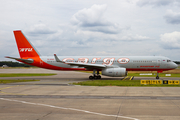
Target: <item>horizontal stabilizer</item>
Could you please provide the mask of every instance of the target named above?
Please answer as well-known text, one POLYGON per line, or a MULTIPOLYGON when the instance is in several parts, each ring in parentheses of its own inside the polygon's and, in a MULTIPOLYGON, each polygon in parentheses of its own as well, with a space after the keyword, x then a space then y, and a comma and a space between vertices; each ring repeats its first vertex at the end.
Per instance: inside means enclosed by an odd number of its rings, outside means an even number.
POLYGON ((6 56, 6 58, 14 59, 17 60, 22 61, 28 63, 33 63, 35 61, 32 59, 25 59, 17 58, 6 56))

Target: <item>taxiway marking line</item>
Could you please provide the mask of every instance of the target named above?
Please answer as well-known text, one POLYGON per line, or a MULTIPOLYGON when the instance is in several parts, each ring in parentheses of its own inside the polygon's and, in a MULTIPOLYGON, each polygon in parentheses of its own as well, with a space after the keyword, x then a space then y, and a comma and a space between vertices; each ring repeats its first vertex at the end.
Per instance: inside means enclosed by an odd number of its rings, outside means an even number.
POLYGON ((10 99, 2 98, 0 98, 1 100, 10 101, 22 103, 27 104, 35 105, 48 107, 60 109, 69 110, 82 112, 92 114, 104 116, 111 117, 125 118, 126 119, 138 120, 140 119, 129 117, 116 115, 112 115, 100 113, 88 111, 87 110, 83 110, 74 108, 69 108, 61 107, 52 105, 37 103, 35 103, 23 101, 10 99))
POLYGON ((0 88, 0 93, 6 94, 17 95, 27 95, 25 94, 12 93, 3 92, 2 90, 12 88, 21 86, 25 86, 23 85, 17 85, 15 86, 8 87, 0 88))

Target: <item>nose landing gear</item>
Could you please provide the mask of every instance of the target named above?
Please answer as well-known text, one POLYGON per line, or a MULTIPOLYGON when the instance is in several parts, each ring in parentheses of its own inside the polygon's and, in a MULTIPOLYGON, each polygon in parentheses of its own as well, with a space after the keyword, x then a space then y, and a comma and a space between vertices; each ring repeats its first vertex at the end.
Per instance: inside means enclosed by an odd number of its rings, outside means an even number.
POLYGON ((156 79, 159 79, 159 73, 162 73, 164 71, 157 71, 157 74, 156 79))
POLYGON ((156 79, 159 79, 159 76, 156 76, 156 79))

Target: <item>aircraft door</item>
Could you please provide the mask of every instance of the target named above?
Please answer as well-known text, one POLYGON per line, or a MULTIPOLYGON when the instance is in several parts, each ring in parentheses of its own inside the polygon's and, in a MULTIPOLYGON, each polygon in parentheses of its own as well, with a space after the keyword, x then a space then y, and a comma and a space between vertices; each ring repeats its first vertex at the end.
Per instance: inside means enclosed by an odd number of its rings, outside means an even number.
POLYGON ((158 61, 157 59, 157 66, 160 66, 161 62, 160 58, 158 61))

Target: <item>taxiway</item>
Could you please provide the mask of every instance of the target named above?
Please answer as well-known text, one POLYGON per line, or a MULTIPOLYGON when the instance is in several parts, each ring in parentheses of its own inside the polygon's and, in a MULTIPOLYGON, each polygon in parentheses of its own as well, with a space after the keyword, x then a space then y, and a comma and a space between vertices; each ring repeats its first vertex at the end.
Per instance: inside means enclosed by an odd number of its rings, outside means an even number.
MULTIPOLYGON (((88 80, 89 73, 85 73, 69 71, 56 71, 37 68, 38 69, 0 69, 0 73, 57 73, 57 75, 51 76, 22 77, 6 78, 0 78, 1 79, 38 79, 41 81, 31 82, 18 83, 4 84, 0 84, 0 119, 3 120, 25 120, 23 119, 32 120, 36 119, 41 120, 57 119, 66 120, 81 120, 92 119, 115 120, 152 120, 167 119, 180 120, 180 87, 119 87, 109 86, 105 87, 89 86, 75 86, 68 83, 83 81, 88 80)), ((108 77, 103 76, 103 79, 111 79, 108 77)), ((169 78, 172 79, 180 79, 178 78, 169 78)), ((110 78, 112 79, 117 79, 119 78, 110 78)))

